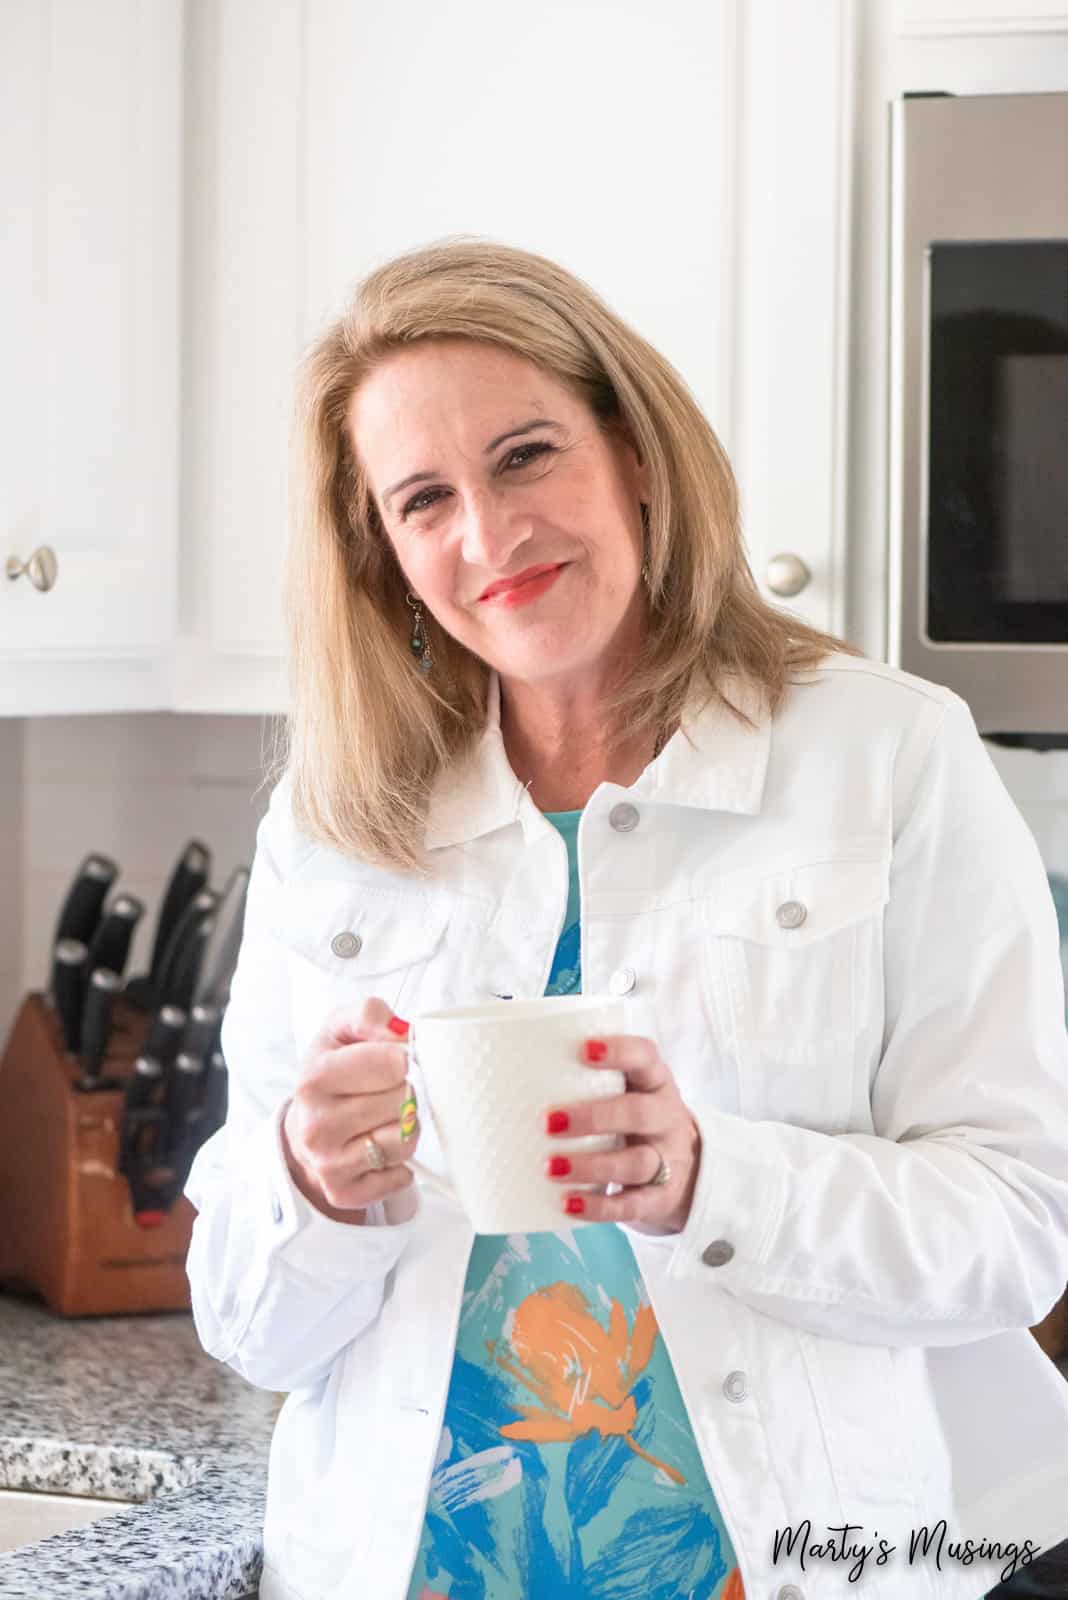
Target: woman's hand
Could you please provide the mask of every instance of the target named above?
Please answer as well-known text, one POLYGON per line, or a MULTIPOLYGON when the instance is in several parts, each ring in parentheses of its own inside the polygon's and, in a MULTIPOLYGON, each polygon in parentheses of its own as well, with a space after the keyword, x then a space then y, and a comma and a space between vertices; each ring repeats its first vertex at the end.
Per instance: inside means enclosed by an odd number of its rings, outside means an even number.
POLYGON ((402 1138, 401 1110, 412 1094, 406 1080, 408 1024, 395 1016, 383 1000, 370 996, 357 1016, 343 1009, 332 1014, 309 1049, 296 1090, 287 1107, 281 1126, 283 1150, 296 1185, 316 1208, 335 1220, 359 1224, 368 1205, 411 1186, 415 1178, 407 1165, 418 1145, 419 1127, 417 1120, 406 1138, 402 1138))
POLYGON ((681 1231, 689 1217, 701 1153, 701 1134, 653 1040, 639 1036, 619 1034, 585 1042, 579 1058, 590 1065, 619 1070, 626 1076, 626 1090, 622 1095, 553 1108, 545 1118, 548 1135, 574 1137, 596 1134, 622 1134, 626 1140, 624 1148, 600 1153, 570 1153, 547 1158, 546 1174, 562 1187, 561 1211, 593 1221, 645 1223, 667 1232, 681 1231), (569 1193, 569 1185, 588 1183, 624 1185, 620 1194, 569 1193), (659 1169, 661 1156, 670 1168, 670 1179, 659 1187, 650 1184, 659 1169))

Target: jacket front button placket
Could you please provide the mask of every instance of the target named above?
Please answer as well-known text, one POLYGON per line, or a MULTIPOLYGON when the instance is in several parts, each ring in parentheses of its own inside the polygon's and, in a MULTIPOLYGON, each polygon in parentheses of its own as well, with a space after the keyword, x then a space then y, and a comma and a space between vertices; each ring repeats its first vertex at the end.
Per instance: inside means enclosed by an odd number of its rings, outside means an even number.
POLYGON ((734 1253, 733 1247, 728 1241, 720 1239, 712 1242, 702 1253, 702 1261, 711 1267, 717 1267, 725 1264, 730 1261, 734 1253))
POLYGON ((335 935, 331 942, 331 949, 334 955, 346 959, 355 956, 363 946, 361 937, 348 931, 343 931, 335 935))

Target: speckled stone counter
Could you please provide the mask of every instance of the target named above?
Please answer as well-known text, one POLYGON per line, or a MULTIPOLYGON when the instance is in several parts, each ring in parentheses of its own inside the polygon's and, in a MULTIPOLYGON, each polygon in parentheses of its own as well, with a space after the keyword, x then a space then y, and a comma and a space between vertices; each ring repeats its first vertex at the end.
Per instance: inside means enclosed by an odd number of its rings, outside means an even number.
POLYGON ((0 1292, 0 1488, 45 1490, 144 1502, 91 1524, 0 1555, 0 1600, 44 1600, 75 1595, 81 1600, 236 1600, 257 1593, 262 1557, 262 1529, 270 1436, 283 1397, 254 1387, 201 1350, 190 1313, 68 1319, 56 1317, 39 1303, 0 1292))

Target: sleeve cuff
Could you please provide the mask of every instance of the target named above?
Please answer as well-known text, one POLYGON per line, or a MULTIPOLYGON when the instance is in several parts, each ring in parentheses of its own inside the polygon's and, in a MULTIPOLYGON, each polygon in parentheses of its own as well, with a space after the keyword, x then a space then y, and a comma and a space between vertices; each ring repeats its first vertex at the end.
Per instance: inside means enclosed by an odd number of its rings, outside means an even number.
POLYGON ((673 1278, 713 1274, 726 1287, 741 1274, 764 1265, 784 1210, 786 1198, 786 1173, 774 1157, 773 1125, 748 1119, 710 1107, 689 1107, 702 1136, 700 1163, 689 1217, 680 1234, 665 1236, 675 1246, 666 1271, 673 1278))

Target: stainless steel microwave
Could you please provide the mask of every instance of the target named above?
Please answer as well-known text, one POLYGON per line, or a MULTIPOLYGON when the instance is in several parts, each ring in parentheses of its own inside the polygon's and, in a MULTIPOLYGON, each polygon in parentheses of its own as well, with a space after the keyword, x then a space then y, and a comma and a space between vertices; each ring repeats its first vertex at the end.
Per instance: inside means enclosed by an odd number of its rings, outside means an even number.
POLYGON ((968 701, 981 733, 1006 744, 1068 748, 1068 92, 1018 95, 911 95, 891 105, 891 336, 888 656, 893 664, 952 688, 968 701))

